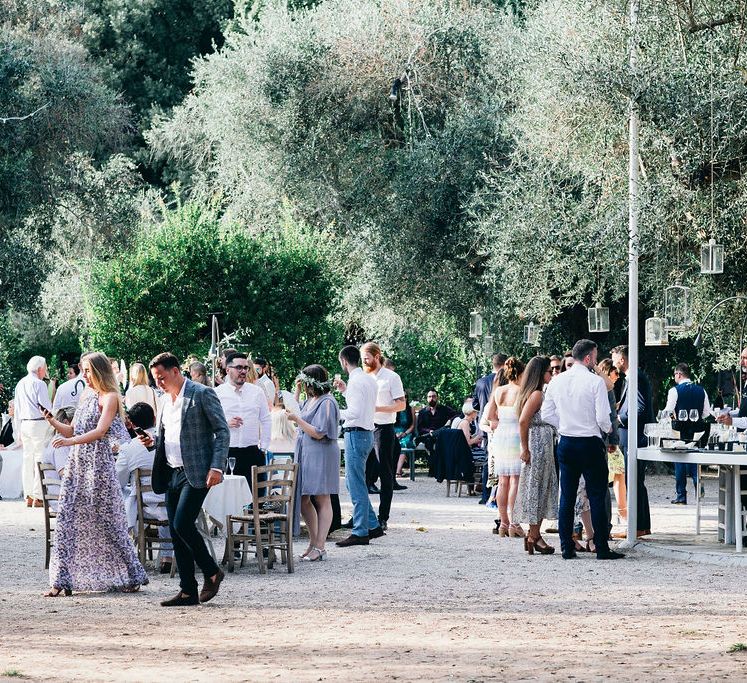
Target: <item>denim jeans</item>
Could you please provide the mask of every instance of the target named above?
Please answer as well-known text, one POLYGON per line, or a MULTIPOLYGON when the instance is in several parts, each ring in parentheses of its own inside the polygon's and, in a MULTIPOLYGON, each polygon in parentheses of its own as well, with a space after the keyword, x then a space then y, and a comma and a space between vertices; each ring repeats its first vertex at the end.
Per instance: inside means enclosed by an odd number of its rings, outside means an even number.
POLYGON ((599 437, 571 437, 561 436, 557 451, 560 469, 560 486, 561 490, 558 526, 562 551, 569 554, 574 548, 574 543, 572 538, 574 511, 580 477, 583 475, 589 500, 594 531, 594 543, 598 553, 608 551, 608 520, 605 502, 607 492, 608 474, 604 442, 599 437))
POLYGON ((345 476, 346 484, 353 506, 353 527, 352 534, 358 536, 368 536, 369 531, 378 527, 379 523, 370 501, 366 481, 366 461, 373 447, 374 437, 372 431, 352 431, 344 433, 345 455, 345 476))
POLYGON ((698 494, 697 479, 697 464, 691 463, 675 463, 676 498, 680 502, 687 502, 687 476, 691 477, 696 491, 696 495, 698 494))

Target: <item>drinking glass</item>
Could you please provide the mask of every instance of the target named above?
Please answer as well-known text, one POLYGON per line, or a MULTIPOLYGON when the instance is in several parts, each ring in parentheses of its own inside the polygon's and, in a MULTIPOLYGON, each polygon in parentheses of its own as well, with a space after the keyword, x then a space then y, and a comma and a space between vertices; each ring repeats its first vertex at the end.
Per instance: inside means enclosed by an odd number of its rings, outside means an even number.
POLYGON ((697 422, 699 420, 700 416, 700 411, 697 409, 691 409, 689 412, 689 420, 693 422, 697 422))
POLYGON ((679 421, 682 422, 686 422, 688 419, 688 411, 683 409, 682 409, 680 411, 679 409, 677 416, 679 421))
POLYGON ((236 458, 234 457, 229 457, 228 460, 228 464, 230 471, 230 475, 233 475, 234 470, 236 463, 236 458))

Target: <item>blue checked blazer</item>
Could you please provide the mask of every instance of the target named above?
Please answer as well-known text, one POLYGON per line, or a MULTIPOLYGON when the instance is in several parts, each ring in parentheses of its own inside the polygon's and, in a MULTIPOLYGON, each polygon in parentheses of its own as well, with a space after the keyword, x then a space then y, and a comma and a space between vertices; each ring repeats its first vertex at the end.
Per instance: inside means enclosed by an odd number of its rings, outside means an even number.
MULTIPOLYGON (((230 433, 221 404, 213 389, 193 382, 187 378, 184 393, 180 438, 180 443, 185 475, 190 485, 195 488, 205 488, 208 473, 211 468, 225 470, 230 438, 230 433)), ((151 484, 155 493, 165 493, 171 480, 171 470, 166 460, 162 421, 159 417, 156 439, 156 447, 151 484)))

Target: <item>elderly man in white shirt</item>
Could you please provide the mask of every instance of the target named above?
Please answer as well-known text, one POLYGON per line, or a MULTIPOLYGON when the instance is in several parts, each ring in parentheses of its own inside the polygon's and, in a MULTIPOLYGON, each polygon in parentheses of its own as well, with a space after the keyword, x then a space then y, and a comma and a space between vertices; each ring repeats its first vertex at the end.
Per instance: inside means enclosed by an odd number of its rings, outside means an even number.
POLYGON ((378 388, 374 378, 363 372, 360 366, 361 353, 357 347, 351 345, 343 348, 338 356, 342 368, 349 376, 347 384, 339 379, 334 380, 335 388, 343 394, 347 407, 339 411, 343 422, 343 431, 345 446, 345 477, 353 508, 353 526, 351 535, 335 544, 341 548, 358 545, 368 545, 370 540, 383 536, 384 532, 370 502, 365 473, 366 462, 374 444, 374 420, 378 388))
POLYGON ((27 363, 28 374, 18 382, 15 389, 14 402, 17 419, 20 425, 21 439, 23 446, 23 486, 27 506, 43 507, 41 483, 36 463, 40 462, 45 448, 52 436, 52 431, 44 417, 42 409, 52 413, 52 407, 47 387, 43 379, 47 374, 47 364, 45 358, 35 355, 27 363))
MULTIPOLYGON (((115 464, 118 479, 122 488, 128 525, 131 530, 137 527, 137 493, 135 479, 135 469, 152 470, 155 452, 147 449, 140 440, 134 439, 121 446, 115 464)), ((143 402, 134 404, 128 411, 128 419, 133 426, 142 429, 155 440, 155 413, 149 404, 143 402)), ((169 521, 165 504, 165 495, 150 491, 143 494, 144 512, 147 518, 165 521, 169 521)), ((160 573, 170 572, 173 558, 173 548, 171 542, 162 542, 159 546, 160 573)), ((169 526, 158 526, 158 538, 165 539, 170 538, 169 526)), ((144 483, 149 484, 149 477, 144 483)))
POLYGON ((251 466, 263 466, 267 463, 265 453, 269 447, 272 434, 272 419, 265 392, 259 386, 246 381, 250 361, 245 353, 233 353, 226 358, 227 380, 215 389, 224 411, 230 431, 230 442, 228 456, 236 458, 236 465, 233 473, 245 476, 251 486, 251 466))
POLYGON ((597 360, 597 346, 595 342, 583 339, 575 343, 572 352, 574 363, 568 371, 557 376, 548 385, 541 411, 542 419, 557 428, 560 436, 557 452, 560 469, 560 486, 559 531, 563 559, 571 559, 577 557, 572 537, 574 509, 580 476, 584 476, 591 509, 597 559, 618 559, 625 556, 609 549, 608 540, 608 522, 605 498, 608 485, 608 472, 603 435, 611 432, 610 408, 606 386, 603 379, 592 372, 597 360))

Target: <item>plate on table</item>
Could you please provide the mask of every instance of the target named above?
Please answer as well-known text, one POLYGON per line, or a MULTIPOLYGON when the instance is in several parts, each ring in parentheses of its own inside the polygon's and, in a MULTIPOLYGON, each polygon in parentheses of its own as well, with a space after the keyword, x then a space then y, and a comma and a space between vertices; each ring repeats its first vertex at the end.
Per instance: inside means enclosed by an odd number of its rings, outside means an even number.
POLYGON ((696 450, 689 446, 684 445, 680 446, 660 447, 661 452, 665 453, 669 453, 673 454, 682 453, 694 452, 696 450))

